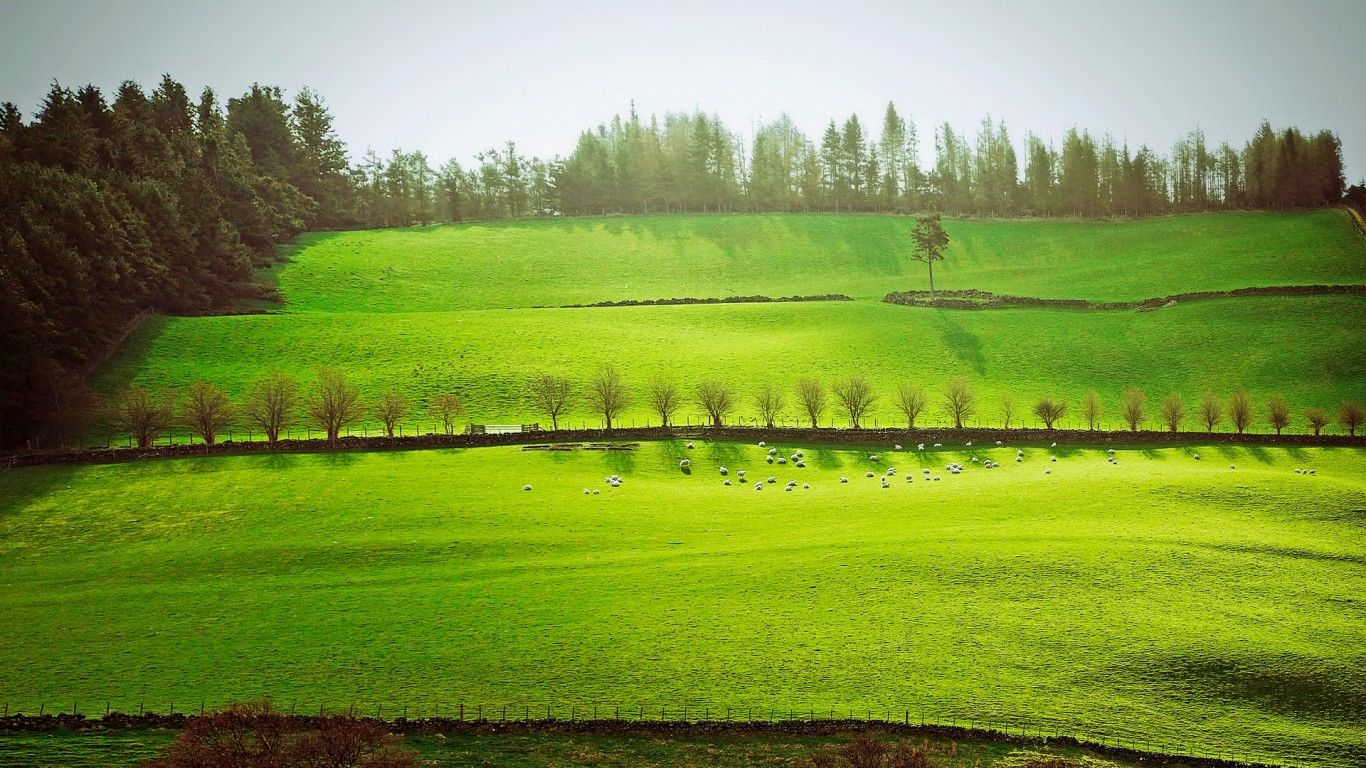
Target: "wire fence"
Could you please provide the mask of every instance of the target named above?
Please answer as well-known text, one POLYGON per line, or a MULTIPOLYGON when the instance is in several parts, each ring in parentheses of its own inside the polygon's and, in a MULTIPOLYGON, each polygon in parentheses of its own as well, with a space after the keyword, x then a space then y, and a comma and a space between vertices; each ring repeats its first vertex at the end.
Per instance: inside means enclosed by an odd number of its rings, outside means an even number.
MULTIPOLYGON (((308 703, 295 699, 268 699, 279 713, 295 716, 340 716, 378 720, 394 724, 433 724, 476 727, 497 724, 602 726, 627 725, 698 727, 724 726, 798 730, 807 729, 872 729, 921 734, 938 731, 955 738, 1006 739, 1022 742, 1075 744, 1099 749, 1246 765, 1282 765, 1304 758, 1300 753, 1282 754, 1275 745, 1255 749, 1246 745, 1202 745, 1174 734, 1146 732, 1142 728, 1073 723, 1061 718, 999 714, 962 706, 940 708, 922 703, 912 707, 858 707, 726 706, 698 703, 603 704, 562 702, 476 703, 457 701, 398 703, 394 700, 308 703)), ((207 716, 222 709, 203 700, 193 703, 110 700, 93 703, 75 701, 62 705, 4 701, 0 729, 14 728, 26 719, 95 719, 135 717, 152 724, 164 718, 207 716)), ((1198 729, 1192 726, 1181 729, 1188 734, 1198 729)))

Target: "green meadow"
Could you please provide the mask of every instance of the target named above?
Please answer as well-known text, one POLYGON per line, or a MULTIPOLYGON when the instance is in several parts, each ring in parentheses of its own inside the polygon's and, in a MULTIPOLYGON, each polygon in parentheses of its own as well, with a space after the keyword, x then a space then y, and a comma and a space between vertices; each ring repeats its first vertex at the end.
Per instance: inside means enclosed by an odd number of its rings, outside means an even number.
MULTIPOLYGON (((317 367, 338 366, 371 398, 391 388, 406 393, 415 410, 407 429, 431 429, 423 409, 433 395, 452 391, 463 397, 470 422, 545 421, 526 397, 526 381, 537 372, 554 372, 584 382, 604 363, 616 366, 636 395, 624 418, 640 425, 652 417, 644 395, 650 379, 668 374, 687 391, 701 378, 723 377, 740 390, 742 419, 754 418, 749 394, 768 381, 790 389, 803 376, 830 381, 865 374, 882 394, 870 417, 883 425, 899 420, 892 396, 899 384, 912 381, 934 394, 954 376, 971 378, 980 394, 978 424, 998 424, 1004 394, 1025 414, 1037 397, 1078 398, 1095 388, 1106 402, 1103 424, 1118 427, 1120 393, 1134 385, 1148 392, 1154 428, 1158 400, 1175 391, 1185 396, 1189 413, 1203 392, 1249 388, 1262 423, 1266 398, 1279 393, 1295 408, 1294 432, 1306 430, 1300 411, 1362 396, 1366 377, 1360 329, 1366 325, 1366 299, 1360 296, 1231 298, 1191 302, 1150 312, 1055 309, 945 310, 886 305, 879 300, 886 292, 927 285, 924 265, 909 260, 909 219, 889 216, 735 215, 552 220, 310 235, 300 239, 271 274, 285 301, 268 315, 152 319, 139 328, 97 378, 104 392, 135 384, 174 390, 204 378, 239 396, 260 374, 277 367, 308 382, 317 367), (543 308, 610 300, 757 294, 774 296, 846 293, 852 302, 557 309, 543 308)), ((1366 246, 1343 210, 1317 212, 1204 214, 1124 222, 950 220, 950 253, 936 271, 938 285, 1034 296, 1127 300, 1187 291, 1284 284, 1357 284, 1366 282, 1366 246)), ((570 423, 596 422, 582 399, 570 406, 570 423)), ((929 424, 943 419, 931 406, 929 424)))
POLYGON ((665 442, 619 452, 525 452, 514 447, 409 452, 252 456, 10 470, 0 484, 0 622, 7 648, 0 683, 11 712, 47 707, 187 708, 269 696, 285 707, 423 712, 553 706, 560 717, 592 707, 703 712, 905 713, 935 721, 991 723, 1143 745, 1315 765, 1350 765, 1366 748, 1359 715, 1366 705, 1366 630, 1360 597, 1366 589, 1366 450, 1194 446, 1118 450, 1116 465, 1099 449, 1027 446, 1018 464, 1014 446, 899 452, 886 445, 806 450, 806 468, 768 463, 755 445, 665 442), (878 478, 890 465, 898 469, 884 490, 878 478))

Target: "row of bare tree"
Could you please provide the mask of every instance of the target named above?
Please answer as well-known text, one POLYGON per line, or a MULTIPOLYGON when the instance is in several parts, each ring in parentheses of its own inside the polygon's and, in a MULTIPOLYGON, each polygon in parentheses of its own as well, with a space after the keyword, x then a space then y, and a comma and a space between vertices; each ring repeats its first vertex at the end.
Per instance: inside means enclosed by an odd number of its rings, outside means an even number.
MULTIPOLYGON (((280 372, 269 372, 252 384, 239 404, 232 402, 224 389, 204 381, 192 383, 183 398, 155 393, 144 387, 130 388, 108 406, 107 417, 137 441, 138 447, 147 447, 155 438, 178 426, 187 427, 207 444, 213 445, 224 431, 235 424, 258 429, 273 443, 300 418, 318 429, 332 442, 346 430, 371 415, 382 424, 386 435, 393 437, 401 422, 413 412, 407 397, 397 390, 388 390, 367 406, 356 389, 342 372, 331 368, 320 369, 310 390, 302 391, 296 380, 280 372)), ((464 411, 458 396, 450 393, 433 396, 426 412, 441 424, 446 434, 453 434, 457 419, 464 411)))
MULTIPOLYGON (((334 442, 345 430, 372 416, 390 438, 414 411, 407 397, 396 389, 387 391, 367 405, 342 371, 324 367, 306 392, 293 378, 278 372, 264 374, 237 404, 218 386, 202 381, 192 384, 180 399, 138 387, 127 390, 109 405, 107 417, 144 447, 174 427, 186 427, 209 445, 233 424, 257 429, 272 443, 301 419, 334 442)), ((794 406, 814 429, 832 409, 844 415, 853 429, 861 428, 880 395, 865 377, 853 376, 828 385, 815 378, 801 378, 792 393, 770 382, 759 385, 747 398, 763 424, 771 428, 794 406)), ((549 372, 531 377, 526 390, 534 407, 549 418, 555 431, 564 415, 576 405, 600 417, 609 431, 633 402, 633 394, 615 368, 609 365, 599 369, 584 383, 549 372)), ((703 379, 687 391, 670 378, 656 378, 647 385, 648 405, 664 428, 675 425, 679 411, 690 404, 702 410, 711 426, 722 427, 737 415, 746 399, 732 383, 716 378, 703 379)), ((1174 392, 1157 403, 1156 417, 1170 432, 1178 432, 1189 417, 1210 433, 1227 421, 1240 435, 1253 426, 1256 409, 1249 393, 1241 387, 1226 399, 1206 391, 1190 413, 1182 396, 1174 392)), ((950 380, 937 397, 938 410, 958 428, 982 413, 982 403, 970 381, 961 377, 950 380)), ((923 387, 903 382, 893 394, 894 404, 910 430, 926 416, 932 400, 923 387)), ((1141 429, 1150 419, 1147 394, 1131 387, 1120 397, 1119 415, 1132 432, 1141 429)), ((450 435, 464 410, 458 396, 449 393, 434 396, 425 410, 450 435)), ((1032 404, 1032 413, 1046 429, 1053 429, 1073 408, 1065 398, 1042 397, 1032 404)), ((1292 423, 1292 407, 1278 394, 1263 404, 1266 423, 1279 434, 1292 423)), ((1090 431, 1099 427, 1103 406, 1099 394, 1091 389, 1075 406, 1090 431)), ((1341 402, 1336 419, 1351 435, 1366 421, 1366 409, 1356 400, 1341 402)), ((1001 428, 1022 426, 1015 398, 1005 393, 996 408, 1001 428)), ((1301 412, 1304 422, 1317 436, 1331 422, 1328 411, 1314 406, 1301 412)))

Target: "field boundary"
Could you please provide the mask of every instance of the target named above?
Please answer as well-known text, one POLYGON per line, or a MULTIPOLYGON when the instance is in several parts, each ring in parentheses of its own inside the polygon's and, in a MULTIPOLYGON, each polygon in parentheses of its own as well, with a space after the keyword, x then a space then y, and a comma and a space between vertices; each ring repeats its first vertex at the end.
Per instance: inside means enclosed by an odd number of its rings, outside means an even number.
MULTIPOLYGON (((284 717, 306 728, 337 718, 377 724, 395 734, 471 734, 475 735, 556 734, 620 736, 638 735, 669 738, 759 735, 826 736, 861 735, 983 741, 1031 746, 1061 746, 1085 749, 1102 756, 1157 765, 1196 766, 1200 768, 1273 768, 1284 765, 1233 754, 1212 756, 1191 751, 1160 752, 1144 745, 1143 739, 1111 742, 1016 725, 993 725, 984 720, 965 725, 916 721, 907 708, 902 719, 895 719, 896 712, 868 712, 866 717, 802 717, 800 713, 765 708, 754 720, 755 708, 749 708, 749 719, 730 718, 685 718, 668 719, 666 709, 640 708, 629 708, 626 717, 599 717, 594 707, 594 717, 578 717, 572 709, 568 719, 526 708, 526 717, 497 718, 461 708, 459 718, 447 716, 407 718, 406 714, 392 718, 366 716, 342 711, 316 715, 290 713, 284 717)), ((200 717, 213 716, 212 710, 200 714, 144 712, 136 715, 112 711, 94 719, 81 714, 8 715, 0 718, 0 733, 47 733, 56 731, 179 730, 200 717)))
POLYGON ((649 306, 702 305, 761 303, 792 303, 817 302, 854 301, 852 297, 842 294, 798 295, 783 297, 772 297, 760 295, 735 296, 720 298, 695 298, 691 297, 637 300, 630 299, 622 300, 607 300, 586 304, 571 304, 552 307, 544 306, 533 306, 532 309, 563 308, 599 308, 649 306))
POLYGON ((1134 446, 1227 445, 1302 447, 1366 447, 1366 436, 1245 433, 1228 433, 1020 428, 917 428, 822 428, 725 426, 676 428, 651 427, 546 431, 531 433, 476 434, 430 434, 398 437, 347 436, 330 443, 324 438, 245 442, 224 441, 214 445, 182 444, 143 448, 120 447, 73 449, 0 455, 0 468, 52 465, 110 464, 131 461, 189 457, 265 454, 352 452, 534 445, 595 442, 708 440, 732 442, 782 441, 790 443, 838 445, 903 445, 909 452, 920 444, 942 443, 953 450, 974 442, 981 448, 993 447, 995 440, 1010 445, 1063 441, 1071 446, 1125 447, 1134 446))
POLYGON ((1297 285, 1252 287, 1220 291, 1204 291, 1180 293, 1134 301, 1101 302, 1082 299, 1054 299, 997 294, 979 289, 944 290, 936 291, 932 300, 929 291, 916 290, 887 293, 882 302, 906 306, 957 309, 985 309, 1031 307, 1044 307, 1092 310, 1126 310, 1149 311, 1190 301, 1257 296, 1321 296, 1366 295, 1366 285, 1358 284, 1339 285, 1297 285))

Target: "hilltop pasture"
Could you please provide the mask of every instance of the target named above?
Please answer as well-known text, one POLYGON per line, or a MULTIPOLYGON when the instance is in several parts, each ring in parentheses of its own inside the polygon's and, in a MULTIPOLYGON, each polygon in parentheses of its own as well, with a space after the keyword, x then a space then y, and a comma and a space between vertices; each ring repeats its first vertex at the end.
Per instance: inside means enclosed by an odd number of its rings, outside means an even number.
MULTIPOLYGON (((310 235, 299 239, 285 262, 269 274, 284 298, 272 314, 154 319, 138 329, 97 379, 107 393, 132 384, 176 390, 204 378, 239 396, 256 377, 276 367, 307 382, 319 366, 339 367, 370 399, 391 388, 407 394, 417 412, 407 429, 431 429, 420 414, 433 395, 450 391, 462 396, 470 422, 545 421, 527 398, 526 381, 537 372, 559 373, 583 383, 603 363, 618 367, 635 397, 624 418, 642 424, 652 418, 643 391, 652 377, 669 374, 687 391, 703 377, 726 378, 741 394, 738 416, 752 419, 751 392, 767 381, 789 390, 805 375, 831 380, 866 375, 882 395, 869 416, 883 425, 898 420, 892 394, 901 382, 917 383, 934 396, 953 376, 968 376, 981 394, 977 423, 998 424, 1001 396, 1010 394, 1025 414, 1036 397, 1063 397, 1074 403, 1091 388, 1107 402, 1102 424, 1118 428, 1118 395, 1132 385, 1148 392, 1153 428, 1158 400, 1175 391, 1186 397, 1189 412, 1206 389, 1224 397, 1239 385, 1250 389, 1263 422, 1262 402, 1274 394, 1286 396, 1297 413, 1291 430, 1305 430, 1299 411, 1362 395, 1366 380, 1360 328, 1366 327, 1366 297, 1226 297, 1145 312, 1028 308, 971 311, 890 306, 878 300, 888 291, 925 286, 925 266, 909 260, 907 217, 823 215, 738 215, 552 220, 310 235), (558 309, 545 307, 612 300, 831 293, 853 295, 853 302, 558 309)), ((1121 222, 949 220, 949 257, 936 271, 939 287, 981 288, 1021 296, 1129 300, 1186 291, 1291 284, 1358 284, 1366 282, 1366 246, 1343 210, 1310 212, 1206 214, 1121 222)), ((568 409, 571 422, 597 421, 581 398, 568 409)), ((931 424, 943 417, 933 405, 926 417, 931 424)), ((690 405, 679 418, 700 416, 690 405)))

